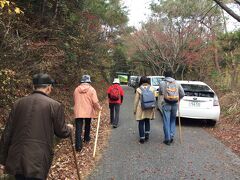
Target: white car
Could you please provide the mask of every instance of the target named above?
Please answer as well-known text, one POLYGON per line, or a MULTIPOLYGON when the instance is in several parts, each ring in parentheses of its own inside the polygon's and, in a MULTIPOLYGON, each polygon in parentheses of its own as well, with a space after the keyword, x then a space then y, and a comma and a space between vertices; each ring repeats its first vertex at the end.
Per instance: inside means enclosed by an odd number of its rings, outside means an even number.
POLYGON ((156 91, 155 92, 155 96, 157 99, 158 95, 158 90, 160 82, 166 77, 163 76, 147 76, 150 80, 150 85, 154 87, 156 91))
MULTIPOLYGON (((176 81, 183 87, 185 94, 185 96, 181 99, 179 107, 180 111, 180 117, 186 118, 197 119, 202 119, 207 120, 210 125, 214 126, 219 119, 220 115, 220 106, 218 98, 216 94, 206 83, 198 81, 176 81)), ((160 111, 161 109, 163 99, 163 95, 162 97, 158 99, 158 107, 160 111)), ((177 115, 178 117, 178 113, 177 111, 177 115)))

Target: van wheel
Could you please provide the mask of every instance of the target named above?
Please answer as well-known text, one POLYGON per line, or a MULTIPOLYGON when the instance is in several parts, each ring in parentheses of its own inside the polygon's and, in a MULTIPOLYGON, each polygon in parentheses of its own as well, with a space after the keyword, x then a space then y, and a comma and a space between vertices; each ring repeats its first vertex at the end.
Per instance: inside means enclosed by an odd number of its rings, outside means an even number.
POLYGON ((215 126, 216 125, 216 121, 212 120, 208 120, 207 122, 209 126, 215 126))

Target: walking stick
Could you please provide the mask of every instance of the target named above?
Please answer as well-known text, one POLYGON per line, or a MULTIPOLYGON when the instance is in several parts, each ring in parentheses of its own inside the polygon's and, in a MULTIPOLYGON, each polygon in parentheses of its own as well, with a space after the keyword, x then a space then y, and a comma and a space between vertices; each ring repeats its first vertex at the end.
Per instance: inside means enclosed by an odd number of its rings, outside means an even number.
MULTIPOLYGON (((73 133, 71 131, 70 138, 71 144, 74 158, 74 162, 76 167, 78 178, 78 180, 81 180, 81 176, 80 175, 78 166, 77 162, 76 153, 73 141, 73 135, 72 137, 73 133)), ((66 112, 66 113, 68 117, 70 121, 71 119, 70 115, 66 112)))
POLYGON ((181 126, 180 113, 180 100, 178 100, 178 114, 179 128, 179 134, 180 142, 182 145, 182 135, 181 126))
POLYGON ((74 147, 72 133, 71 133, 70 137, 72 148, 74 159, 77 172, 78 178, 78 180, 82 180, 81 179, 78 166, 77 161, 75 147, 74 147))
POLYGON ((97 128, 95 141, 93 155, 94 158, 95 156, 96 150, 98 137, 98 133, 100 124, 101 110, 100 110, 98 115, 98 119, 97 128))

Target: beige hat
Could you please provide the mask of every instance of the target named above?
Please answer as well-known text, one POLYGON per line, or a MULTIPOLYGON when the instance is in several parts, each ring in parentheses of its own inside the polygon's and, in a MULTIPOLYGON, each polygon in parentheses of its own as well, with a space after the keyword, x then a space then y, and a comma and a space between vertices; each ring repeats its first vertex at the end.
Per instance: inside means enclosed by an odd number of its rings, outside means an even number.
POLYGON ((114 78, 113 84, 120 84, 120 82, 118 78, 114 78))

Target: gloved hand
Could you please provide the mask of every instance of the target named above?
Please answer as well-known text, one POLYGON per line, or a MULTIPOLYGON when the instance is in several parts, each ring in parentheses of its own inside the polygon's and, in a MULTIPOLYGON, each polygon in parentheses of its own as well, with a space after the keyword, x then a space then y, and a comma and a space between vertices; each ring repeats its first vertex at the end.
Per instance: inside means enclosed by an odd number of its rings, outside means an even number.
POLYGON ((73 125, 71 124, 67 124, 67 125, 70 129, 73 133, 73 125))
POLYGON ((0 164, 0 176, 4 174, 5 174, 5 166, 4 166, 0 164))

